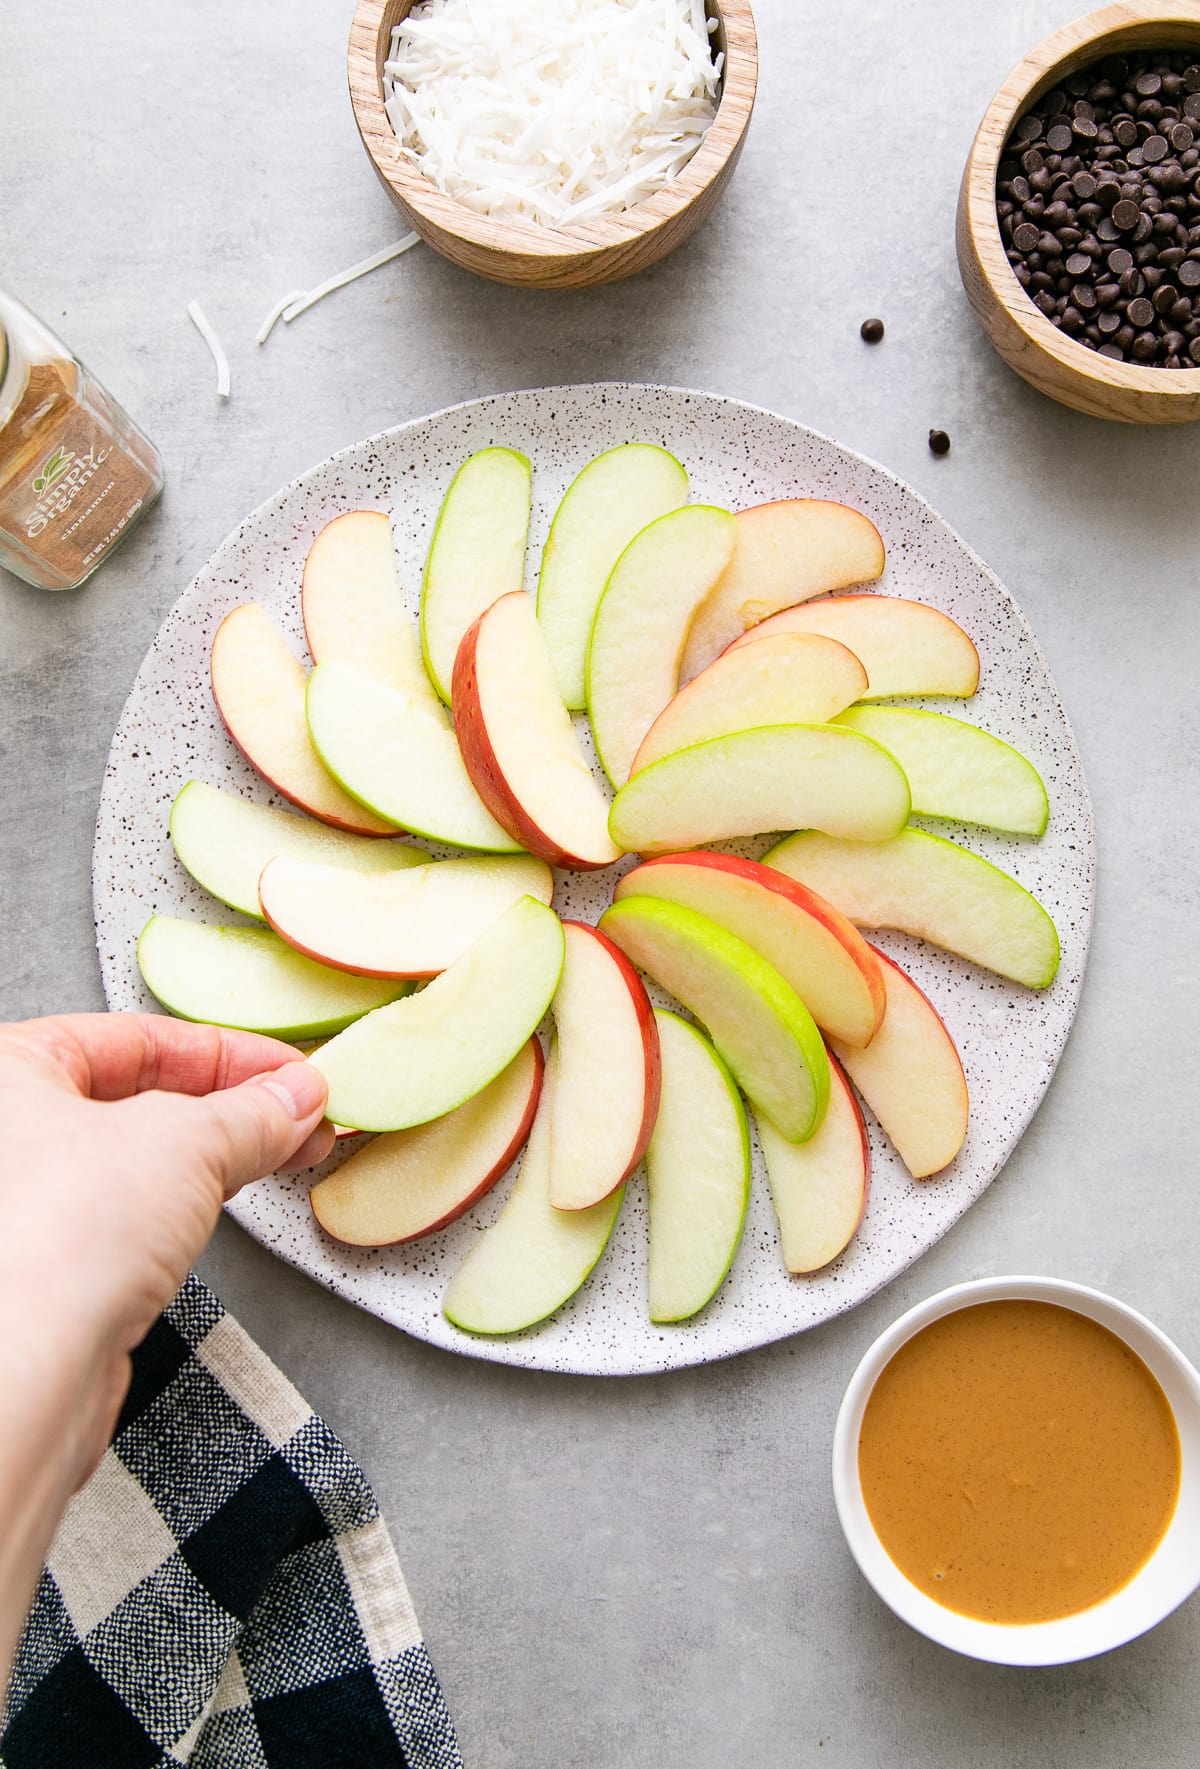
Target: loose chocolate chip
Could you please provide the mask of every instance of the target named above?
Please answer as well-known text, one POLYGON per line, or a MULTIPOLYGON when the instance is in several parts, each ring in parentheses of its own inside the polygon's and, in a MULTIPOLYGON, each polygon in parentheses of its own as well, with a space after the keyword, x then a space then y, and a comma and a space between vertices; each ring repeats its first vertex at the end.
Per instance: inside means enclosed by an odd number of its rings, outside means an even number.
POLYGON ((1133 260, 1131 253, 1125 247, 1119 247, 1112 250, 1107 256, 1107 265, 1114 274, 1120 276, 1132 268, 1133 260))
POLYGON ((1169 150, 1169 143, 1162 134, 1152 134, 1142 145, 1142 154, 1144 162, 1150 165, 1155 165, 1164 159, 1169 150))
POLYGON ((1200 260, 1189 258, 1178 266, 1177 274, 1180 285, 1190 289, 1200 288, 1200 260))
POLYGON ((1148 70, 1138 75, 1134 83, 1136 91, 1142 98, 1152 98, 1160 92, 1162 85, 1161 74, 1148 70))
POLYGON ((1194 133, 1189 125, 1181 121, 1174 124, 1171 128, 1169 138, 1172 149, 1176 152, 1182 154, 1193 146, 1194 138, 1194 133))
POLYGON ((1142 147, 1133 147, 1128 150, 1126 163, 1129 168, 1140 169, 1144 163, 1144 157, 1142 147))
POLYGON ((1072 180, 1072 184, 1075 195, 1081 201, 1088 201, 1094 196, 1098 183, 1091 173, 1085 170, 1080 170, 1075 173, 1072 180))
POLYGON ((1061 154, 1069 149, 1072 139, 1072 132, 1070 127, 1062 124, 1057 124, 1048 130, 1046 137, 1046 145, 1052 152, 1061 154))
POLYGON ((1138 137, 1136 126, 1130 119, 1125 119, 1114 124, 1113 133, 1115 142, 1125 148, 1131 148, 1136 144, 1138 137))
POLYGON ((1130 323, 1139 329, 1144 329, 1152 324, 1155 316, 1155 311, 1150 301, 1144 297, 1138 297, 1129 303, 1127 310, 1127 317, 1130 323))
POLYGON ((951 444, 951 439, 945 431, 938 429, 930 429, 928 437, 928 445, 931 452, 936 456, 945 456, 950 452, 951 444))
POLYGON ((1020 253, 1027 254, 1037 247, 1039 236, 1039 230, 1030 222, 1026 221, 1016 228, 1013 238, 1013 244, 1020 253))
POLYGON ((1092 118, 1085 116, 1075 116, 1071 126, 1071 134, 1078 142, 1090 142, 1095 140, 1098 134, 1097 124, 1092 118))
POLYGON ((860 327, 860 337, 869 344, 875 344, 882 340, 885 330, 883 321, 878 318, 868 318, 863 321, 860 327))
POLYGON ((1126 198, 1122 198, 1113 208, 1112 217, 1113 223, 1117 229, 1123 232, 1128 232, 1135 229, 1141 217, 1141 212, 1136 203, 1126 198))

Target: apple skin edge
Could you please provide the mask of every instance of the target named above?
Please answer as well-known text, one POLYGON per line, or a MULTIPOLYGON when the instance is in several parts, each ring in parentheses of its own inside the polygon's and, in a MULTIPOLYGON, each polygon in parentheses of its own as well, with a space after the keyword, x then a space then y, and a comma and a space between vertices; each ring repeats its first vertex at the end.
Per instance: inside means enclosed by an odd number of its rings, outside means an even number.
POLYGON ((577 856, 553 842, 512 797, 503 778, 486 728, 478 686, 476 656, 478 639, 487 610, 468 629, 460 643, 453 669, 451 699, 456 732, 467 773, 481 801, 492 817, 526 851, 554 866, 580 871, 601 870, 612 864, 611 860, 596 861, 577 856))
POLYGON ((646 1086, 643 1118, 628 1165, 610 1190, 610 1194, 626 1181, 643 1161, 656 1124, 661 1094, 662 1071, 660 1042, 653 1007, 637 969, 619 947, 596 926, 564 918, 563 927, 579 927, 599 942, 613 961, 629 991, 634 1007, 644 1055, 646 1086))
POLYGON ((812 1267, 805 1271, 789 1274, 798 1277, 816 1276, 827 1270, 848 1248, 862 1224, 869 1200, 871 1181, 871 1156, 869 1135, 862 1107, 845 1071, 826 1043, 831 1072, 843 1088, 856 1120, 862 1151, 863 1179, 861 1200, 858 1215, 842 1249, 822 1265, 812 1267))
MULTIPOLYGON (((535 1034, 529 1041, 535 1072, 526 1107, 512 1139, 495 1164, 475 1187, 450 1210, 417 1233, 386 1242, 371 1242, 369 1246, 390 1246, 407 1245, 440 1231, 456 1221, 484 1197, 511 1166, 528 1139, 541 1095, 545 1071, 545 1058, 540 1040, 535 1034)), ((314 1218, 323 1232, 340 1245, 362 1246, 368 1243, 346 1242, 326 1228, 309 1193, 314 1218)), ((357 1136, 363 1133, 341 1129, 341 1135, 357 1136)))

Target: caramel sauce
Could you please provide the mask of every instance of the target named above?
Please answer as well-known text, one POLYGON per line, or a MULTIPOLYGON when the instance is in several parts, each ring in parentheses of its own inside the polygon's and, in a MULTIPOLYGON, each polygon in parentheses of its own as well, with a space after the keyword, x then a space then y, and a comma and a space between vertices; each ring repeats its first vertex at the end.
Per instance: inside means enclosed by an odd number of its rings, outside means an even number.
POLYGON ((1175 1418, 1160 1385, 1140 1358, 1115 1335, 1087 1317, 1053 1304, 1013 1300, 969 1306, 931 1323, 902 1346, 881 1373, 865 1409, 859 1444, 859 1477, 868 1513, 887 1554, 913 1584, 945 1608, 990 1622, 1025 1624, 1060 1618, 1096 1605, 1128 1583, 1163 1539, 1181 1488, 1181 1454, 1175 1418))

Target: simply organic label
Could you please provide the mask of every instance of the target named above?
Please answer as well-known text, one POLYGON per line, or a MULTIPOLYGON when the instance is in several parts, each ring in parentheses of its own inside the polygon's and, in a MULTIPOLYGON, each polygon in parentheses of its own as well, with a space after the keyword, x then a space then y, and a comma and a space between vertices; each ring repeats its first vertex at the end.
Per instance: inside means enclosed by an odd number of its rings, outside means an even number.
POLYGON ((110 443, 101 447, 93 446, 79 455, 58 446, 43 462, 32 482, 32 489, 39 499, 25 519, 24 525, 27 538, 34 539, 43 533, 53 519, 66 511, 89 483, 112 452, 110 443))

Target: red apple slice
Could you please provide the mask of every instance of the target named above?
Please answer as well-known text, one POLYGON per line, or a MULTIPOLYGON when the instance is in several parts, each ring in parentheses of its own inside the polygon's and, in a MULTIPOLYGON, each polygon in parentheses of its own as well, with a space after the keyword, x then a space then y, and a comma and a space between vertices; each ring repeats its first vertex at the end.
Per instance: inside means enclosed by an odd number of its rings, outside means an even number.
POLYGON ((834 1051, 914 1178, 924 1178, 941 1171, 956 1157, 966 1136, 969 1107, 967 1084, 958 1052, 941 1018, 921 990, 893 960, 879 952, 889 1001, 882 1029, 864 1051, 832 1042, 834 1051))
POLYGON ((614 839, 625 850, 648 854, 669 853, 711 842, 780 829, 818 829, 860 843, 873 843, 897 834, 907 822, 911 800, 905 776, 893 757, 871 740, 837 726, 785 725, 736 732, 667 756, 634 776, 616 795, 608 822, 614 839))
POLYGON ((871 947, 850 921, 822 897, 760 863, 724 854, 695 851, 648 861, 625 875, 614 889, 615 902, 631 895, 658 897, 694 909, 749 944, 778 971, 795 991, 822 1030, 857 1046, 867 1045, 883 1020, 886 998, 881 967, 871 947))
POLYGON ((388 1246, 412 1241, 442 1229, 474 1205, 507 1170, 528 1137, 540 1094, 543 1070, 542 1048, 535 1036, 503 1072, 464 1105, 429 1123, 378 1137, 312 1188, 308 1198, 319 1225, 338 1241, 355 1246, 388 1246))
POLYGON ((621 854, 608 833, 608 805, 588 766, 559 693, 531 598, 518 591, 497 600, 465 634, 454 668, 453 699, 458 738, 465 766, 479 796, 495 820, 523 847, 550 863, 580 870, 609 866, 621 854))
POLYGON ((775 724, 824 724, 859 700, 867 684, 867 673, 857 658, 843 644, 815 635, 784 633, 758 643, 754 649, 731 647, 674 696, 649 729, 629 769, 632 775, 668 754, 740 730, 775 724))
POLYGON ((306 672, 260 605, 250 603, 233 610, 222 622, 214 638, 211 656, 211 680, 215 703, 233 741, 252 766, 282 795, 323 822, 364 835, 394 835, 397 828, 358 804, 325 770, 311 742, 305 712, 306 672))
POLYGON ((444 971, 514 902, 527 895, 549 906, 553 892, 553 876, 546 863, 529 856, 482 856, 447 860, 401 872, 363 874, 336 867, 283 858, 269 862, 258 885, 263 916, 291 947, 336 969, 373 977, 429 977, 444 971))
POLYGON ((711 506, 683 506, 649 524, 630 543, 614 566, 597 608, 588 645, 586 669, 587 706, 598 755, 612 783, 618 786, 627 780, 636 751, 655 719, 676 693, 685 640, 694 615, 727 564, 734 546, 737 525, 731 513, 711 506))
POLYGON ((780 610, 822 594, 880 577, 885 565, 885 550, 877 529, 861 512, 839 503, 816 499, 790 499, 752 507, 737 513, 737 544, 728 566, 694 621, 683 660, 682 680, 689 681, 717 657, 738 636, 780 610))
POLYGON ((524 455, 503 447, 488 447, 470 456, 457 472, 447 492, 430 547, 422 585, 420 630, 423 656, 430 681, 443 701, 450 705, 452 674, 459 646, 468 628, 498 597, 521 589, 530 509, 530 463, 524 455))
POLYGON ((782 610, 735 640, 731 650, 786 632, 823 635, 842 642, 861 660, 870 681, 863 698, 872 699, 900 696, 935 695, 969 697, 977 691, 980 659, 974 644, 958 624, 939 610, 912 600, 872 593, 825 598, 782 610))
POLYGON ((423 666, 416 630, 405 607, 397 569, 389 516, 382 511, 358 510, 339 515, 321 529, 307 554, 302 581, 302 612, 309 650, 315 664, 340 659, 403 693, 437 702, 423 666))
POLYGON ((781 1249, 786 1270, 796 1275, 819 1271, 843 1253, 861 1223, 867 1200, 869 1177, 869 1143, 862 1115, 845 1075, 836 1060, 830 1058, 831 1088, 828 1112, 819 1130, 806 1144, 791 1144, 764 1118, 757 1126, 780 1230, 781 1249))
POLYGON ((559 1061, 550 1146, 550 1199, 555 1209, 584 1210, 610 1194, 632 1173, 644 1156, 656 1120, 660 1087, 660 1050, 654 1014, 640 977, 623 953, 595 927, 566 920, 564 967, 553 1005, 559 1061))

